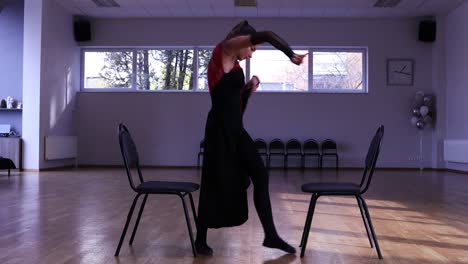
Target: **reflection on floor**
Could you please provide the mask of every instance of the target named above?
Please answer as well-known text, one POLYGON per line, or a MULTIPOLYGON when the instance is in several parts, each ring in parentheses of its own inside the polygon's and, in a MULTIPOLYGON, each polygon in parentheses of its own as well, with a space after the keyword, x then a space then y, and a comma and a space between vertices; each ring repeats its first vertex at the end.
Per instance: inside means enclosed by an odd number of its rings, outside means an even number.
MULTIPOLYGON (((305 257, 301 260, 298 255, 283 255, 280 251, 261 247, 263 231, 255 211, 252 199, 252 186, 249 190, 250 219, 241 227, 209 230, 208 240, 215 252, 214 256, 193 258, 179 197, 153 196, 148 200, 133 247, 128 245, 129 233, 117 259, 113 255, 134 195, 128 185, 124 169, 92 169, 53 171, 36 173, 32 172, 13 173, 9 180, 6 172, 0 171, 0 263, 461 263, 468 263, 468 175, 450 172, 430 171, 401 171, 377 170, 369 191, 364 196, 368 204, 384 258, 380 261, 375 250, 370 248, 356 200, 352 198, 334 197, 323 197, 319 199, 312 225, 305 257)), ((270 189, 275 220, 279 232, 284 239, 297 247, 300 241, 310 195, 299 192, 301 184, 308 182, 333 181, 359 181, 361 171, 307 170, 273 170, 270 175, 270 189)), ((175 180, 200 181, 200 171, 193 169, 145 169, 144 174, 148 180, 175 180)), ((198 191, 194 196, 197 205, 198 191)))

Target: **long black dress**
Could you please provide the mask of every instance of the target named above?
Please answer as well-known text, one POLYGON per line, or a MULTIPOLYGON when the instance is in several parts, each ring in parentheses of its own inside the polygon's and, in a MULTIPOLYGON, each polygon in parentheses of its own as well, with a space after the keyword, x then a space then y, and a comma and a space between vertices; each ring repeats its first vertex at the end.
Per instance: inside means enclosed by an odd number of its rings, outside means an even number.
MULTIPOLYGON (((240 148, 241 144, 253 144, 252 140, 244 128, 242 119, 251 90, 245 88, 245 77, 242 69, 237 61, 230 72, 224 74, 222 62, 222 44, 218 44, 214 50, 208 69, 208 75, 212 107, 208 114, 205 132, 205 145, 198 213, 199 221, 209 228, 218 228, 242 225, 248 218, 247 190, 249 183, 249 179, 243 165, 240 148)), ((255 151, 255 148, 247 148, 255 151)))

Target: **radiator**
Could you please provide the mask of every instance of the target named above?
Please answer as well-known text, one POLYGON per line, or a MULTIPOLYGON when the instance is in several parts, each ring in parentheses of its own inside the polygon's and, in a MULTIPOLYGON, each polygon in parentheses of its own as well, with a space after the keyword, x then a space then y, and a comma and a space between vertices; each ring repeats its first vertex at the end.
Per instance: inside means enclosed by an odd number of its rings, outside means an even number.
POLYGON ((44 150, 45 154, 44 156, 45 160, 49 160, 68 159, 77 157, 77 140, 76 136, 46 136, 45 141, 44 150))
POLYGON ((468 163, 468 140, 444 140, 444 160, 448 162, 467 163, 468 163))

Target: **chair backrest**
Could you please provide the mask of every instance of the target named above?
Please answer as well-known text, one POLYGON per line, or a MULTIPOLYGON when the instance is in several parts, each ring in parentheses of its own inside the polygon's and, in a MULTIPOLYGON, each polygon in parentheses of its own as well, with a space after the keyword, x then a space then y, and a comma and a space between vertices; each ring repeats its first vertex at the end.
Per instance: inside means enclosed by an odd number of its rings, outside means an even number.
POLYGON ((199 148, 200 146, 200 152, 203 153, 204 151, 204 149, 205 143, 203 138, 200 142, 199 148))
POLYGON ((284 153, 285 151, 285 147, 284 142, 280 139, 276 139, 278 138, 274 139, 269 143, 269 152, 272 153, 284 153))
POLYGON ((120 148, 126 169, 126 170, 130 185, 132 189, 136 191, 136 187, 133 181, 132 173, 132 169, 136 169, 140 182, 141 184, 144 180, 141 171, 139 162, 139 158, 136 146, 133 140, 127 127, 123 124, 119 124, 119 140, 120 148))
POLYGON ((256 149, 257 147, 258 152, 262 154, 266 154, 268 151, 268 149, 266 141, 260 138, 256 138, 254 142, 256 149))
POLYGON ((291 139, 287 141, 286 146, 286 153, 302 153, 302 147, 300 141, 296 139, 291 139))
POLYGON ((303 145, 303 151, 304 153, 315 154, 319 154, 319 145, 317 141, 313 139, 309 139, 305 141, 303 145))
POLYGON ((321 150, 322 154, 324 153, 329 154, 333 154, 337 153, 337 145, 335 141, 331 139, 325 139, 321 144, 321 150))
POLYGON ((370 144, 366 157, 365 162, 365 166, 362 179, 360 185, 361 189, 361 193, 366 192, 371 182, 373 174, 376 164, 380 151, 381 146, 384 133, 384 127, 385 126, 381 125, 376 132, 370 144))

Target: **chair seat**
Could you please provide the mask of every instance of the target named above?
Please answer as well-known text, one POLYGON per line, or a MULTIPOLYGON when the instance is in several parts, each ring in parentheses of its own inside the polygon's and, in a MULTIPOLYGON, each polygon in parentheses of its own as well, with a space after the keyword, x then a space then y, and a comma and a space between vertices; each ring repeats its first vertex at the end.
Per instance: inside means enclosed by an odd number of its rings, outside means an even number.
POLYGON ((341 183, 338 182, 334 183, 310 183, 302 185, 302 190, 303 192, 314 193, 332 193, 359 194, 360 192, 360 186, 356 184, 352 183, 343 182, 341 183))
POLYGON ((16 169, 16 167, 12 160, 7 158, 0 157, 0 169, 16 169))
POLYGON ((143 193, 165 193, 169 192, 172 193, 189 192, 193 192, 199 189, 200 186, 198 184, 189 182, 181 182, 159 181, 148 181, 142 183, 136 188, 138 192, 143 193))

